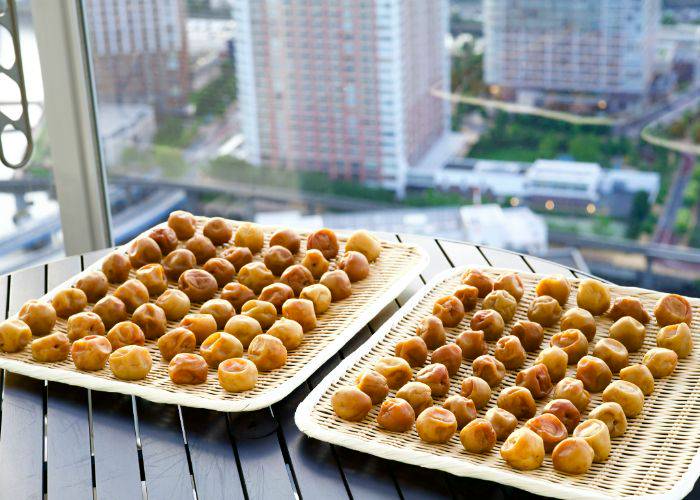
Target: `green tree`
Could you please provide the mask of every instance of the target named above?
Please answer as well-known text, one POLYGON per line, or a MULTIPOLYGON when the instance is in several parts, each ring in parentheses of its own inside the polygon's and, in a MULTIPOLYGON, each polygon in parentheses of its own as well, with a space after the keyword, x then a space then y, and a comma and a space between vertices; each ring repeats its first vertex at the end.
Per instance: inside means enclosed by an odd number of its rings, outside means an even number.
POLYGON ((683 206, 690 208, 697 204, 700 193, 700 183, 692 178, 684 190, 683 199, 683 206))
POLYGON ((490 132, 492 136, 497 138, 502 137, 505 133, 507 124, 509 123, 509 115, 501 110, 495 112, 496 113, 493 127, 490 132))
POLYGON ((662 24, 667 25, 673 25, 677 24, 677 22, 675 18, 672 14, 668 13, 664 13, 662 17, 662 24))
POLYGON ((153 156, 153 147, 142 148, 130 147, 126 147, 121 154, 120 161, 113 165, 109 166, 110 173, 119 173, 128 175, 133 174, 142 175, 151 171, 155 168, 155 164, 153 156))
POLYGON ((677 211, 674 229, 675 232, 682 235, 688 232, 690 226, 691 218, 691 211, 687 208, 683 207, 677 211))
POLYGON ((560 142, 557 136, 553 134, 549 133, 542 137, 539 143, 538 150, 539 157, 547 159, 551 159, 556 157, 558 155, 560 146, 560 142))
POLYGON ((183 148, 189 145, 195 137, 197 133, 197 124, 190 123, 183 118, 177 117, 170 117, 163 120, 159 125, 154 138, 154 143, 160 145, 183 148))
POLYGON ((643 191, 638 191, 634 196, 629 218, 629 223, 627 229, 627 237, 631 239, 637 239, 642 231, 643 226, 650 212, 650 206, 647 193, 643 191))
POLYGON ((697 144, 700 144, 700 117, 692 127, 691 132, 691 137, 693 142, 697 144))
POLYGON ((578 161, 593 162, 601 162, 601 155, 600 140, 595 135, 589 134, 577 134, 569 141, 569 154, 578 161))
POLYGON ((668 128, 668 132, 671 137, 676 138, 683 138, 686 134, 686 129, 687 125, 685 121, 680 119, 673 122, 668 128))
POLYGON ((181 178, 187 171, 187 164, 182 155, 182 151, 176 148, 160 145, 155 145, 153 148, 153 161, 161 170, 166 178, 181 178))
POLYGON ((216 78, 201 89, 193 93, 189 98, 195 107, 195 114, 199 117, 204 117, 212 115, 217 116, 224 114, 230 105, 236 98, 236 84, 234 67, 231 62, 227 60, 221 64, 220 70, 221 74, 216 78))
POLYGON ((612 226, 612 222, 610 218, 606 216, 597 216, 593 224, 593 230, 596 235, 603 236, 611 236, 614 234, 614 230, 612 226))
POLYGON ((692 247, 696 248, 700 247, 700 224, 696 224, 691 233, 691 235, 689 241, 689 245, 692 247))
POLYGON ((147 155, 142 151, 132 146, 130 146, 123 149, 121 155, 121 162, 126 165, 133 165, 138 163, 147 155))

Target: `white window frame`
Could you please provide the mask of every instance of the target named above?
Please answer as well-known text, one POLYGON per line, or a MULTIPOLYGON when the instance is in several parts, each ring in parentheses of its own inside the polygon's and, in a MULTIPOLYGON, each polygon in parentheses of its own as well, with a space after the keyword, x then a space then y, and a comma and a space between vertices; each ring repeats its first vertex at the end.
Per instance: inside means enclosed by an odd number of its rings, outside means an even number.
POLYGON ((81 0, 32 0, 31 5, 41 66, 44 91, 44 109, 52 154, 54 179, 59 207, 66 256, 109 247, 113 245, 105 171, 97 129, 94 81, 91 67, 89 44, 81 0))

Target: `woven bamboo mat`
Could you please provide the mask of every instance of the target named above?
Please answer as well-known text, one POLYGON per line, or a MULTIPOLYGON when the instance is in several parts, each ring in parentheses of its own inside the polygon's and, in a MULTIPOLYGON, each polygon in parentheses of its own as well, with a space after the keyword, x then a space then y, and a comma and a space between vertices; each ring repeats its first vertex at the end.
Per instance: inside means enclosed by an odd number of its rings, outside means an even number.
MULTIPOLYGON (((29 347, 17 353, 0 353, 0 367, 35 378, 57 381, 98 390, 137 395, 156 402, 171 403, 224 411, 251 411, 268 406, 282 399, 304 381, 401 292, 420 272, 427 264, 428 258, 424 251, 418 247, 397 242, 393 243, 381 241, 382 251, 380 256, 371 266, 370 275, 363 280, 353 283, 351 296, 338 302, 333 302, 328 310, 319 316, 316 328, 306 333, 302 343, 296 350, 289 352, 286 364, 280 369, 259 373, 256 388, 240 393, 228 393, 219 387, 216 370, 210 369, 206 383, 197 385, 176 385, 169 379, 167 362, 163 361, 155 340, 145 340, 153 360, 153 366, 148 376, 141 381, 123 382, 113 376, 108 366, 97 372, 83 372, 75 369, 71 359, 54 363, 40 363, 33 360, 29 347)), ((69 287, 88 271, 101 269, 102 259, 58 287, 41 298, 48 300, 59 290, 69 287)), ((308 232, 297 231, 301 238, 301 250, 295 257, 295 263, 299 263, 305 254, 308 232)), ((278 227, 264 227, 265 243, 263 251, 269 247, 269 238, 278 227)), ((343 254, 348 234, 337 233, 340 246, 339 257, 343 254)), ((66 321, 59 318, 54 330, 66 332, 66 321)), ((207 220, 198 216, 198 233, 207 220)), ((217 255, 232 244, 217 245, 217 255)), ((190 312, 198 312, 201 303, 193 303, 190 312)), ((254 254, 254 261, 262 261, 262 254, 254 254)), ((176 326, 178 322, 168 322, 168 330, 176 326)), ((230 221, 235 230, 241 223, 237 221, 230 221)), ((169 288, 177 288, 177 283, 169 281, 169 288)), ((110 285, 109 295, 116 289, 116 285, 110 285)), ((337 263, 333 260, 329 269, 335 269, 337 263)), ((89 304, 86 310, 91 310, 94 304, 89 304)), ((136 277, 133 269, 129 277, 136 277)), ((155 303, 156 296, 149 299, 155 303)), ((128 248, 129 242, 121 248, 128 248)))
MULTIPOLYGON (((489 453, 481 455, 466 452, 460 443, 458 433, 446 444, 435 445, 422 442, 414 429, 403 434, 381 430, 376 423, 378 404, 362 422, 352 423, 336 417, 329 400, 338 387, 354 384, 355 377, 363 368, 372 367, 380 357, 393 356, 396 341, 413 335, 420 320, 431 313, 433 303, 439 297, 451 294, 460 282, 460 277, 466 268, 456 268, 440 275, 415 296, 369 340, 325 378, 298 408, 295 419, 302 431, 313 437, 387 458, 445 471, 458 475, 476 477, 516 486, 542 495, 564 497, 618 497, 657 496, 677 498, 691 490, 700 472, 700 461, 697 457, 700 444, 700 299, 689 299, 694 309, 692 331, 695 349, 688 358, 680 360, 674 373, 669 377, 655 381, 655 391, 645 399, 643 414, 628 420, 628 429, 624 435, 613 439, 610 457, 605 463, 594 463, 588 473, 578 476, 567 475, 554 470, 549 454, 540 468, 530 472, 520 472, 508 466, 499 455, 501 440, 489 453)), ((535 296, 534 289, 542 275, 518 272, 525 286, 525 292, 513 320, 506 325, 505 336, 518 319, 527 319, 527 308, 535 296)), ((611 297, 634 296, 639 298, 650 313, 662 293, 610 285, 611 297)), ((639 362, 649 348, 654 347, 658 328, 653 318, 648 326, 644 346, 637 353, 630 353, 630 364, 639 362)), ((461 381, 472 373, 471 362, 464 360, 458 374, 452 377, 449 395, 434 400, 439 406, 447 396, 460 393, 461 381)), ((501 389, 513 385, 517 370, 509 370, 500 386, 494 388, 489 404, 478 412, 481 417, 494 405, 501 389)), ((597 316, 597 334, 589 346, 589 354, 597 341, 608 336, 611 319, 597 316)), ((460 325, 446 329, 449 343, 468 326, 473 313, 481 308, 481 298, 475 310, 468 313, 460 325)), ((579 280, 571 277, 572 291, 566 308, 574 307, 579 280)), ((581 420, 601 402, 601 393, 591 394, 591 402, 581 420)), ((551 336, 559 330, 557 326, 546 328, 542 347, 548 347, 551 336)), ((494 277, 515 271, 485 268, 483 272, 494 277)), ((536 353, 528 353, 524 368, 533 365, 536 353)), ((537 401, 538 413, 552 397, 537 401)), ((575 376, 575 365, 568 367, 567 376, 575 376)), ((495 342, 489 342, 489 353, 493 355, 495 342)))

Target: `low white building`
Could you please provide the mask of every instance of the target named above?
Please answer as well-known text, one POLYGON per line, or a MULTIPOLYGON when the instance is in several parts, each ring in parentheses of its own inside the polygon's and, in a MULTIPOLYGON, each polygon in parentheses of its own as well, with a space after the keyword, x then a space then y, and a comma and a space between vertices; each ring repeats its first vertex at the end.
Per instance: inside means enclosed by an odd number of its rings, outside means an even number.
POLYGON ((617 217, 626 217, 632 205, 632 200, 640 190, 648 194, 650 204, 657 198, 660 182, 659 173, 641 171, 630 168, 618 169, 603 169, 599 164, 564 160, 538 160, 532 163, 466 158, 453 159, 442 168, 432 173, 424 172, 421 177, 409 175, 409 182, 413 182, 412 187, 421 188, 433 187, 443 191, 459 191, 465 194, 472 194, 477 201, 481 195, 490 195, 501 202, 512 201, 516 205, 523 202, 530 207, 562 212, 593 213, 603 208, 605 213, 617 217))
POLYGON ((444 191, 455 190, 466 192, 477 189, 483 193, 487 193, 497 197, 523 196, 525 179, 524 175, 529 167, 528 163, 490 160, 475 160, 462 162, 451 162, 442 169, 435 173, 434 180, 435 187, 444 191))
POLYGON ((558 160, 536 160, 527 172, 525 184, 525 193, 528 198, 537 199, 542 198, 549 199, 555 198, 576 202, 582 200, 595 202, 598 198, 598 187, 603 177, 603 171, 599 164, 593 163, 578 162, 558 160))
POLYGON ((698 73, 700 70, 700 25, 688 24, 676 24, 674 25, 663 25, 659 30, 658 35, 656 56, 658 69, 663 70, 667 70, 673 68, 680 69, 684 65, 688 67, 691 74, 686 76, 692 76, 697 83, 699 77, 698 73))
POLYGON ((654 201, 657 197, 660 185, 660 177, 658 173, 625 169, 625 170, 617 169, 606 172, 604 177, 601 182, 600 187, 601 195, 606 196, 614 193, 623 191, 633 193, 642 191, 648 194, 648 198, 650 203, 654 201))
POLYGON ((543 218, 525 207, 509 208, 503 208, 496 204, 464 206, 459 209, 466 241, 485 245, 530 253, 544 253, 547 249, 548 234, 546 224, 543 218))

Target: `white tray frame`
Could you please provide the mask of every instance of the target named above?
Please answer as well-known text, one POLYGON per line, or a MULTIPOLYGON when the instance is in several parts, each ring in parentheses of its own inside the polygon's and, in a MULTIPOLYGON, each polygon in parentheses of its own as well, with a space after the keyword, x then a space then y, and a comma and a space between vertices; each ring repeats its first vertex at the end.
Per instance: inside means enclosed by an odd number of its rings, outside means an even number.
MULTIPOLYGON (((439 456, 418 450, 406 450, 378 442, 369 442, 362 438, 319 427, 311 417, 312 410, 331 384, 338 380, 364 355, 380 342, 399 321, 419 303, 421 299, 439 283, 449 277, 479 266, 460 266, 440 273, 426 284, 389 319, 382 326, 377 332, 340 363, 321 381, 299 405, 295 413, 295 423, 300 430, 310 437, 341 446, 380 457, 430 469, 440 470, 459 476, 475 478, 512 486, 546 497, 609 500, 610 496, 598 491, 575 486, 568 486, 531 477, 516 471, 506 471, 445 456, 439 456)), ((625 496, 626 499, 662 500, 683 498, 692 490, 700 474, 700 450, 698 450, 681 479, 668 492, 661 494, 634 496, 625 496)), ((517 270, 502 268, 487 268, 516 272, 517 270)), ((632 291, 641 289, 634 287, 623 287, 632 291)))
MULTIPOLYGON (((335 339, 326 346, 294 375, 274 389, 266 393, 241 400, 217 400, 116 380, 104 379, 90 374, 53 367, 27 363, 17 360, 0 357, 0 368, 16 373, 38 379, 68 384, 94 390, 138 396, 152 402, 170 404, 228 412, 241 412, 252 411, 268 407, 283 399, 304 382, 390 303, 416 279, 429 263, 429 257, 426 251, 418 245, 411 245, 420 254, 421 260, 397 280, 391 287, 372 303, 367 305, 366 310, 343 330, 337 334, 335 339)), ((106 255, 84 270, 54 288, 38 300, 49 300, 60 290, 71 286, 84 275, 93 270, 100 270, 106 255)), ((128 243, 115 249, 126 250, 128 243)))

